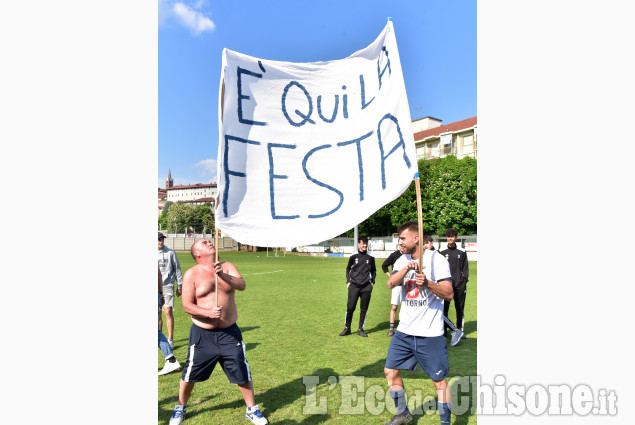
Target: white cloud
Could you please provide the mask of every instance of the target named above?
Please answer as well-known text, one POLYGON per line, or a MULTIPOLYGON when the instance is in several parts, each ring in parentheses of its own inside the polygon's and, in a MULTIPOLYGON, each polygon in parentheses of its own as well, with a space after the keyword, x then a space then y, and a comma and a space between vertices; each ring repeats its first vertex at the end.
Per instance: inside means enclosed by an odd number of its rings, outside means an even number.
POLYGON ((193 166, 201 170, 201 176, 211 175, 212 176, 210 180, 215 179, 217 170, 217 159, 207 159, 200 161, 193 166))
POLYGON ((205 31, 211 31, 215 28, 215 24, 201 12, 193 9, 181 2, 177 2, 172 7, 172 11, 181 23, 192 30, 196 33, 199 34, 205 31))

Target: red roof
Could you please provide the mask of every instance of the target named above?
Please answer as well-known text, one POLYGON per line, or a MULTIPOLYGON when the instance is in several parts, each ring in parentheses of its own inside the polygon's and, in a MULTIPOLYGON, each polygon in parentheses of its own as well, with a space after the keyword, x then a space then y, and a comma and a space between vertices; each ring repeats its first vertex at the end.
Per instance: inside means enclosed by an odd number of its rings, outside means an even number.
POLYGON ((196 188, 217 187, 216 183, 207 184, 197 183, 193 185, 179 185, 168 188, 165 190, 183 189, 196 188))
POLYGON ((443 133, 455 133, 460 131, 469 129, 475 127, 477 123, 477 117, 475 116, 470 118, 443 125, 422 131, 414 133, 414 137, 415 141, 417 141, 436 136, 438 136, 443 133))
POLYGON ((207 197, 203 198, 199 198, 194 200, 190 200, 182 201, 184 203, 188 203, 205 202, 203 203, 207 202, 211 203, 216 201, 214 200, 217 198, 210 197, 207 197))

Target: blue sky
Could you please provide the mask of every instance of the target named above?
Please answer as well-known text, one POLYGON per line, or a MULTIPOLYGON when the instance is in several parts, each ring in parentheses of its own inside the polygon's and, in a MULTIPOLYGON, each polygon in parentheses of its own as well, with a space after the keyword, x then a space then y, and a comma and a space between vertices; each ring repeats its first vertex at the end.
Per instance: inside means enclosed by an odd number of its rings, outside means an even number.
POLYGON ((476 0, 441 1, 408 0, 391 2, 370 0, 336 1, 254 1, 204 0, 188 1, 159 0, 158 57, 158 186, 163 187, 169 169, 176 185, 215 181, 218 140, 218 93, 223 48, 266 59, 297 62, 325 61, 344 58, 374 41, 386 24, 387 17, 392 17, 400 55, 411 113, 414 119, 431 115, 447 123, 475 116, 477 112, 476 75, 476 0))

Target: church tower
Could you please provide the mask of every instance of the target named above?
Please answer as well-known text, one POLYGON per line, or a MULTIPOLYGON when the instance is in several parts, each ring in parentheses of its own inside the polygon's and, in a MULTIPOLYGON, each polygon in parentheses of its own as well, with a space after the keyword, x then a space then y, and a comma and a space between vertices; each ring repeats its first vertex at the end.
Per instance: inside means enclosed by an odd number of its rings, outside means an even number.
POLYGON ((167 176, 166 181, 166 189, 173 187, 173 181, 171 177, 171 172, 169 168, 168 178, 167 176))

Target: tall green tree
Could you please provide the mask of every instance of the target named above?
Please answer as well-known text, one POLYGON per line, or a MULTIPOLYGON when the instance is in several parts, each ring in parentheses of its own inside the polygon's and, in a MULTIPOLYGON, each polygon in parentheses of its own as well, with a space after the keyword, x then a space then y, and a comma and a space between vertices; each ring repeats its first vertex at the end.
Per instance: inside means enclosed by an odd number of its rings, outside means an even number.
POLYGON ((196 233, 203 233, 204 230, 207 233, 212 233, 214 230, 214 216, 210 208, 211 204, 206 202, 205 204, 196 206, 195 211, 194 210, 195 215, 194 220, 192 225, 194 228, 196 233))
POLYGON ((195 216, 195 206, 178 202, 171 205, 167 214, 167 222, 168 232, 173 233, 175 232, 175 223, 176 225, 176 230, 182 233, 187 233, 192 231, 191 225, 193 224, 195 216))
MULTIPOLYGON (((459 234, 468 234, 477 232, 476 192, 477 182, 477 159, 467 157, 459 160, 454 156, 447 156, 440 159, 419 159, 418 164, 422 203, 422 217, 424 232, 428 234, 443 235, 447 227, 454 227, 459 234)), ((409 187, 400 197, 381 208, 358 226, 359 233, 371 236, 377 236, 391 234, 403 221, 418 220, 415 184, 413 180, 409 187)), ((347 234, 353 235, 352 229, 347 234)))
POLYGON ((426 186, 422 188, 422 196, 425 200, 425 207, 423 213, 430 230, 434 230, 439 235, 443 235, 447 228, 452 227, 461 235, 477 232, 477 160, 468 156, 459 160, 454 156, 447 156, 436 161, 430 175, 426 186))

